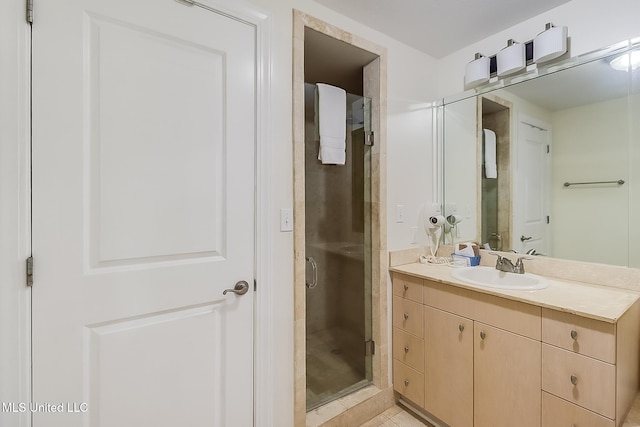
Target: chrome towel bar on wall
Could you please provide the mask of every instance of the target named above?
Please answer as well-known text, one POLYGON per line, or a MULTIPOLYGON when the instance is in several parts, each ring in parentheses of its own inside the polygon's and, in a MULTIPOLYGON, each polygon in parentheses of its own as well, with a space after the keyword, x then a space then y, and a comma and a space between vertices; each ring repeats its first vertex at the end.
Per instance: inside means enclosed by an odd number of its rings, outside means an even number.
POLYGON ((564 187, 568 187, 574 185, 580 185, 601 184, 615 184, 622 185, 626 182, 624 180, 620 179, 621 180, 613 181, 601 181, 581 182, 577 182, 571 183, 572 182, 567 182, 563 183, 564 187))

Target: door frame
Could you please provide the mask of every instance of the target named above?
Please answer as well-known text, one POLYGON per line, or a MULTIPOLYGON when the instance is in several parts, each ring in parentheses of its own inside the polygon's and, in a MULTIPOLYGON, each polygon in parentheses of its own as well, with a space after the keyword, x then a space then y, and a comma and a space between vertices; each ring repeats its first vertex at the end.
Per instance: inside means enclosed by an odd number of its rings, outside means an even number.
MULTIPOLYGON (((375 135, 375 142, 371 150, 372 174, 371 178, 372 228, 372 337, 375 342, 375 351, 372 358, 373 372, 373 395, 367 395, 381 413, 386 410, 393 400, 393 390, 391 386, 388 309, 390 275, 388 269, 386 195, 386 179, 387 55, 386 48, 294 8, 293 13, 293 43, 292 120, 293 130, 294 264, 294 281, 293 285, 294 301, 294 426, 305 426, 307 417, 306 406, 306 345, 305 216, 304 83, 304 33, 306 27, 376 55, 378 58, 363 68, 364 96, 372 98, 372 129, 375 135)), ((362 395, 349 401, 350 408, 363 402, 362 395)), ((346 420, 349 407, 338 416, 346 420)), ((332 411, 325 411, 321 417, 328 416, 332 411)), ((322 407, 315 410, 320 412, 322 407)))
MULTIPOLYGON (((1 133, 0 150, 11 152, 13 165, 2 173, 3 180, 14 187, 7 191, 0 187, 0 199, 19 224, 0 224, 0 232, 10 240, 8 246, 0 248, 0 259, 3 273, 0 277, 0 295, 9 294, 9 303, 15 310, 8 312, 0 311, 0 321, 4 324, 15 325, 12 330, 0 330, 0 338, 18 340, 18 348, 1 348, 0 357, 12 365, 3 368, 18 373, 7 382, 7 387, 19 391, 11 394, 0 387, 0 401, 29 402, 32 396, 31 355, 31 288, 26 286, 24 262, 31 253, 30 128, 31 86, 30 74, 31 38, 31 27, 25 20, 25 0, 10 0, 2 8, 0 21, 10 34, 2 43, 8 47, 2 50, 2 58, 13 67, 4 74, 17 90, 5 99, 13 108, 0 118, 0 124, 12 133, 11 140, 1 133)), ((273 424, 275 399, 272 390, 276 389, 274 366, 276 361, 274 309, 274 299, 272 293, 271 219, 270 186, 271 165, 268 147, 271 136, 271 55, 272 19, 270 14, 253 6, 249 7, 220 0, 199 0, 201 4, 228 17, 253 26, 256 30, 256 74, 255 209, 254 249, 255 267, 254 277, 262 291, 255 293, 254 318, 254 371, 253 392, 254 426, 269 426, 273 424)), ((21 414, 8 414, 18 420, 20 427, 32 426, 32 420, 28 411, 21 414)), ((0 104, 0 111, 5 112, 5 104, 0 104)), ((33 25, 37 25, 37 11, 33 25)), ((6 415, 0 413, 0 420, 6 415)), ((38 280, 36 274, 34 287, 38 280)))

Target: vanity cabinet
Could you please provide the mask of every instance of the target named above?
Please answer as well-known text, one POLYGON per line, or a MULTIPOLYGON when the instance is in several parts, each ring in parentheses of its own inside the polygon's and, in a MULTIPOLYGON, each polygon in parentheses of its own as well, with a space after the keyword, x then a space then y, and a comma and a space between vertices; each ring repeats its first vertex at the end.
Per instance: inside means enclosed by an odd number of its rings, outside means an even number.
POLYGON ((638 357, 640 350, 639 329, 640 309, 637 302, 615 323, 604 322, 554 310, 543 309, 542 337, 543 343, 542 383, 543 395, 543 419, 548 426, 579 425, 610 427, 621 426, 637 392, 639 372, 638 357))
POLYGON ((456 426, 495 427, 519 425, 524 427, 540 425, 540 339, 541 321, 540 308, 534 306, 429 281, 423 280, 423 297, 425 308, 425 383, 426 395, 424 409, 449 425, 456 426), (450 381, 455 385, 448 391, 450 381))
POLYGON ((394 389, 404 397, 444 424, 454 427, 511 427, 515 425, 526 427, 620 427, 638 390, 640 373, 640 304, 637 300, 616 322, 602 321, 455 286, 393 272, 393 361, 394 389))

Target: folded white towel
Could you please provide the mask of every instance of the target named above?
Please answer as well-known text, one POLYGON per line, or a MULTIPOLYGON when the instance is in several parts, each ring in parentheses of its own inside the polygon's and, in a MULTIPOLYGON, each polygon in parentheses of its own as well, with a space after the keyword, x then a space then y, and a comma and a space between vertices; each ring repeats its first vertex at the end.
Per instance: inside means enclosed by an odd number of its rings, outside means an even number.
POLYGON ((344 165, 346 158, 346 90, 325 84, 317 83, 317 123, 320 139, 320 145, 318 159, 324 164, 331 164, 344 165))
POLYGON ((491 130, 487 129, 483 129, 484 135, 484 153, 485 175, 486 178, 497 178, 496 148, 496 137, 495 133, 491 130))

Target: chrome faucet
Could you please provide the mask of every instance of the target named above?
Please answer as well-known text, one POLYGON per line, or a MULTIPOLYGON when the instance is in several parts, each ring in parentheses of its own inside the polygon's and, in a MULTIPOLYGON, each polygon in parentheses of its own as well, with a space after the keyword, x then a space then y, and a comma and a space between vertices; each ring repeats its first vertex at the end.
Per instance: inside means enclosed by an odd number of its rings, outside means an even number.
POLYGON ((519 274, 524 274, 525 270, 523 260, 532 258, 526 257, 519 257, 514 265, 511 260, 498 254, 494 252, 489 252, 489 254, 497 256, 496 266, 495 267, 497 270, 507 272, 519 274))

